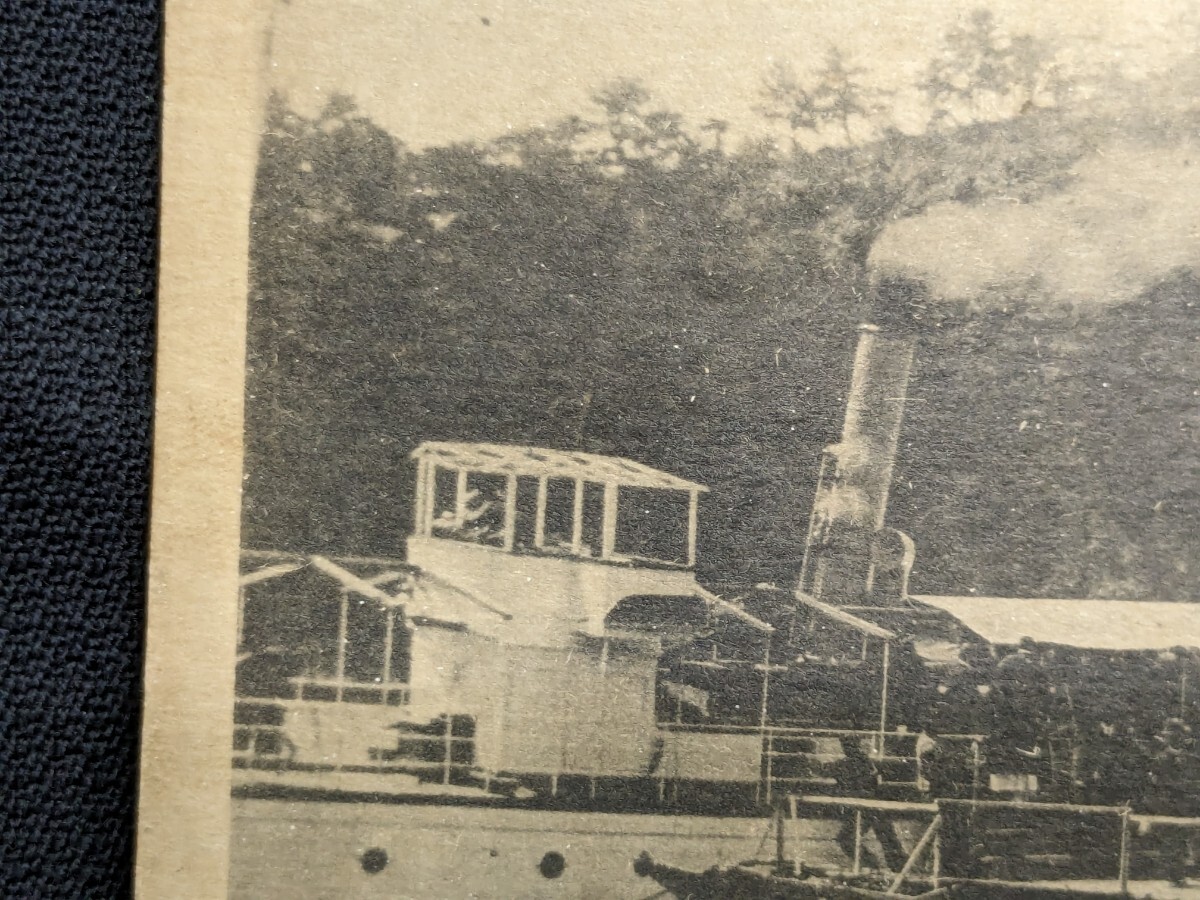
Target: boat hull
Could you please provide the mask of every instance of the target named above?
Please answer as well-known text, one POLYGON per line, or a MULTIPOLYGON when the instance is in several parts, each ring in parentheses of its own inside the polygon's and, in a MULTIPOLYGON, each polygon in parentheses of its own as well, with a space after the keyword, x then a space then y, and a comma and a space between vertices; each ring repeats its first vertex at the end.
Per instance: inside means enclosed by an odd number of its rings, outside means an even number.
MULTIPOLYGON (((234 898, 390 898, 531 898, 641 898, 656 893, 655 884, 634 872, 634 861, 644 852, 697 871, 769 855, 773 850, 766 819, 513 808, 423 801, 374 803, 304 799, 272 799, 241 796, 233 799, 230 896, 234 898)), ((812 859, 835 855, 836 822, 806 823, 806 839, 798 849, 812 859)))

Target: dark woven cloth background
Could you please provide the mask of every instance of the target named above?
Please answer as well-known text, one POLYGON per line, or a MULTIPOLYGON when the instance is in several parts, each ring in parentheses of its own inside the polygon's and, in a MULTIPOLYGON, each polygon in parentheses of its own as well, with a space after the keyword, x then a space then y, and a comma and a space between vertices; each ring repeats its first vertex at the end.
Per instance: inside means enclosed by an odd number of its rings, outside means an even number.
POLYGON ((82 898, 127 896, 131 884, 149 467, 160 63, 160 12, 156 2, 7 0, 0 4, 3 209, 4 258, 0 342, 3 349, 0 424, 0 799, 5 831, 0 846, 0 897, 82 898))

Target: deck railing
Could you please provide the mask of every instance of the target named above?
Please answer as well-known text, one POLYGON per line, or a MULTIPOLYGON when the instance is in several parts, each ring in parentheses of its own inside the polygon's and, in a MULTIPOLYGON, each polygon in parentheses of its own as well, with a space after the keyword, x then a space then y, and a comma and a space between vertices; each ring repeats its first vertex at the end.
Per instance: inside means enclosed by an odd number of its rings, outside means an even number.
MULTIPOLYGON (((859 742, 876 771, 880 789, 923 794, 929 788, 924 765, 924 756, 934 744, 917 732, 846 729, 775 725, 721 725, 660 723, 659 730, 665 732, 760 735, 761 739, 761 781, 758 787, 758 799, 769 804, 777 794, 837 786, 836 765, 846 757, 840 745, 845 739, 859 742)), ((965 764, 964 774, 970 777, 971 796, 977 795, 981 787, 982 737, 975 735, 938 735, 936 743, 943 747, 949 745, 961 748, 965 764)), ((660 781, 670 782, 672 773, 661 771, 660 781)))
MULTIPOLYGON (((1130 896, 1130 881, 1136 877, 1161 878, 1180 861, 1162 860, 1162 848, 1155 850, 1151 839, 1156 832, 1200 833, 1200 818, 1134 814, 1129 807, 1023 801, 938 798, 928 802, 902 802, 873 799, 788 794, 784 807, 792 820, 810 817, 800 811, 805 807, 821 815, 850 816, 855 831, 850 874, 858 875, 863 867, 863 844, 868 820, 891 819, 923 822, 924 828, 901 870, 892 874, 887 894, 895 894, 906 880, 922 881, 935 890, 944 885, 979 885, 1018 893, 1032 882, 1063 883, 1082 878, 1115 882, 1119 896, 1130 896), (1053 843, 1066 853, 1062 860, 1046 852, 1053 843), (1156 853, 1159 857, 1157 869, 1143 871, 1156 853)), ((1167 843, 1168 853, 1179 853, 1181 845, 1176 841, 1167 843)), ((778 823, 781 861, 784 854, 782 824, 778 823)))
POLYGON ((408 684, 399 682, 362 682, 343 678, 306 676, 290 679, 296 690, 295 699, 311 701, 340 702, 394 706, 404 706, 410 703, 410 689, 408 684))
POLYGON ((233 760, 235 765, 261 763, 286 764, 294 759, 296 748, 287 735, 284 719, 284 707, 281 702, 274 699, 256 699, 240 698, 235 702, 233 741, 233 760))

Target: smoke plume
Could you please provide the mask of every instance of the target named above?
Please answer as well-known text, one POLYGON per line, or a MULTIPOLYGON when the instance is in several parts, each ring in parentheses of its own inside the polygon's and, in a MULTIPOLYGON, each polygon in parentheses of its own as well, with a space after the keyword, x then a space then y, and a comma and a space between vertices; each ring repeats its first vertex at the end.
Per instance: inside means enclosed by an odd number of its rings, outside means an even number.
POLYGON ((1065 189, 1031 204, 995 199, 974 206, 948 202, 932 206, 921 215, 898 221, 883 232, 871 251, 871 265, 881 274, 921 278, 936 298, 979 302, 1013 288, 1038 293, 1052 302, 1071 305, 1111 304, 1130 298, 1175 272, 1200 266, 1200 151, 1188 145, 1164 150, 1126 144, 1111 147, 1079 163, 1065 189))

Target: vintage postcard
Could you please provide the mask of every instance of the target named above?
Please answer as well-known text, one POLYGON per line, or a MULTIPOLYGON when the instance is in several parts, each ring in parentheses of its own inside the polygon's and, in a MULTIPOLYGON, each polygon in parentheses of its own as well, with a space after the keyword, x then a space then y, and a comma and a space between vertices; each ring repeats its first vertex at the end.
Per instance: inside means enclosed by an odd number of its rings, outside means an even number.
POLYGON ((1181 0, 1038 3, 1031 0, 345 0, 167 1, 159 387, 137 891, 142 898, 1055 898, 1200 896, 1200 6, 1181 0))

